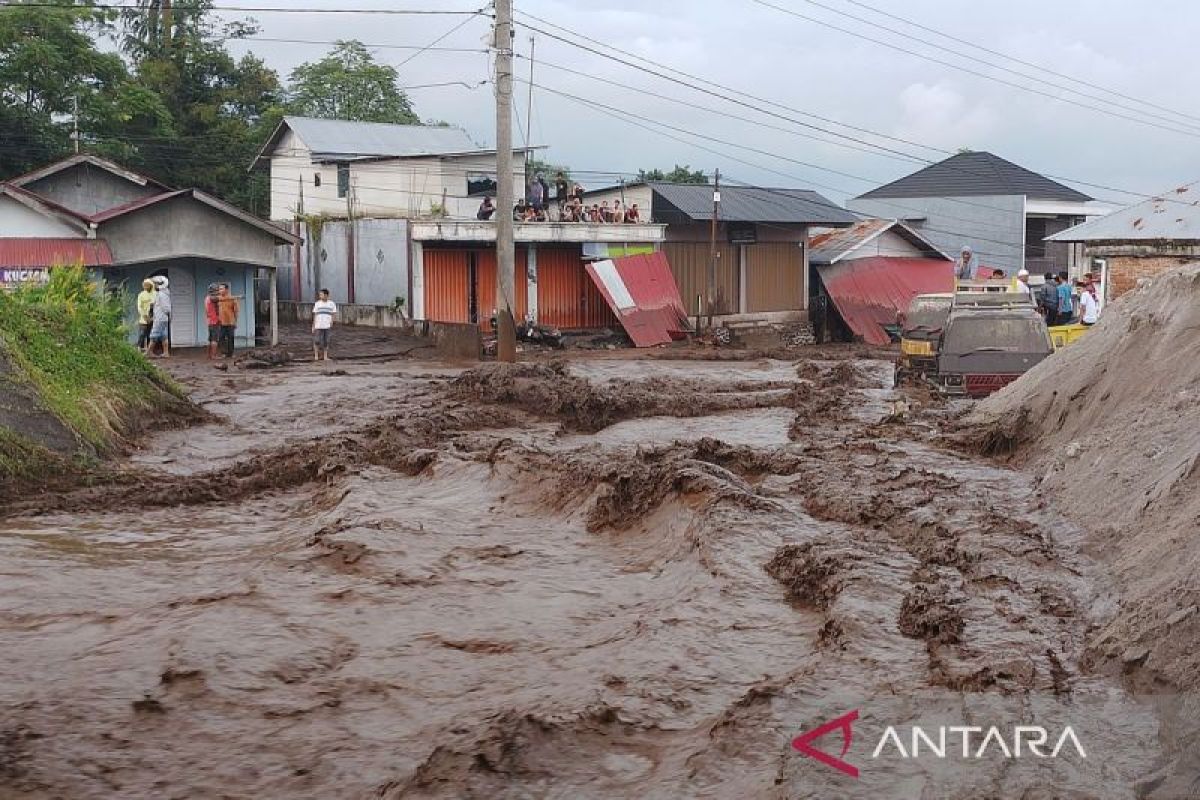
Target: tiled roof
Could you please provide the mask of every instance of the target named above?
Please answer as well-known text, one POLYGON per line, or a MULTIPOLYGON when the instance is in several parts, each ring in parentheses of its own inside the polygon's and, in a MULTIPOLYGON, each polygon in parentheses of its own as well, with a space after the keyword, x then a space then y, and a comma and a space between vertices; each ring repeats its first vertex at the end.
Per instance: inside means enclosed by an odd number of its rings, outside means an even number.
MULTIPOLYGON (((816 192, 807 190, 737 186, 721 186, 720 221, 732 222, 786 223, 837 226, 854 224, 857 217, 816 192)), ((650 182, 653 191, 678 212, 693 221, 711 221, 713 214, 713 186, 702 184, 678 184, 650 182)), ((654 210, 656 220, 660 216, 657 201, 654 210)))
POLYGON ((1032 199, 1083 202, 1093 200, 1089 196, 1046 177, 987 152, 970 151, 957 154, 902 178, 863 194, 860 198, 901 198, 1000 195, 1024 195, 1032 199))

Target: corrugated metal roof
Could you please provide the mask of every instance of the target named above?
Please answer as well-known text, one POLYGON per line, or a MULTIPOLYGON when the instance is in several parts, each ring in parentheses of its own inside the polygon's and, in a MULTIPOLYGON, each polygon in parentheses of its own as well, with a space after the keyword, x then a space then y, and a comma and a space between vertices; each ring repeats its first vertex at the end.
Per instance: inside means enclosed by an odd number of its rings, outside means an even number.
POLYGON ((900 198, 999 195, 1024 195, 1032 199, 1086 202, 1093 199, 1089 196, 1046 177, 987 152, 965 152, 957 154, 902 178, 863 194, 860 198, 900 198))
POLYGON ((1122 241, 1200 241, 1200 181, 1182 186, 1162 195, 1113 212, 1103 217, 1089 221, 1047 237, 1045 241, 1072 242, 1122 241))
MULTIPOLYGON (((841 226, 853 224, 858 218, 821 195, 809 190, 734 186, 721 186, 720 221, 736 222, 784 223, 841 226)), ((650 182, 653 191, 679 213, 694 221, 707 221, 713 218, 713 185, 674 184, 650 182)), ((659 222, 660 214, 656 198, 654 217, 659 222)), ((670 222, 666 215, 662 215, 662 221, 670 222)))
POLYGON ((232 217, 272 235, 280 244, 295 244, 301 240, 296 235, 270 222, 261 219, 215 197, 195 189, 185 189, 162 193, 143 198, 109 209, 89 218, 94 223, 101 224, 147 207, 176 198, 185 196, 202 203, 228 216, 232 217))
POLYGON ((481 150, 462 129, 453 127, 360 122, 287 116, 283 120, 316 156, 381 157, 408 157, 473 152, 481 150))
POLYGON ((869 344, 886 345, 890 340, 884 326, 896 324, 898 313, 907 309, 913 297, 920 294, 953 292, 955 284, 952 261, 877 256, 818 266, 817 270, 826 290, 843 319, 853 332, 869 344))
POLYGON ((113 260, 106 241, 94 239, 50 238, 10 238, 0 238, 0 268, 29 268, 81 264, 90 267, 111 265, 113 260))
POLYGON ((954 260, 917 231, 897 220, 868 218, 861 220, 848 228, 818 234, 810 238, 810 263, 818 265, 836 262, 852 255, 858 250, 888 231, 892 231, 920 250, 923 257, 942 258, 949 261, 954 260))
POLYGON ((586 271, 637 347, 644 347, 668 343, 675 338, 680 338, 687 329, 687 316, 667 258, 662 252, 587 263, 586 271))

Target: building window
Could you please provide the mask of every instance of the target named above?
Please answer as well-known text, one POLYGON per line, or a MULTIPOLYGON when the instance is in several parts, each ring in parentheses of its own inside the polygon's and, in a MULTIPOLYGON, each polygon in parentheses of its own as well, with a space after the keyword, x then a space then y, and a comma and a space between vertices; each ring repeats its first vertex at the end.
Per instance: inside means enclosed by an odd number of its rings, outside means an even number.
POLYGON ((1044 239, 1048 234, 1047 229, 1047 218, 1029 217, 1026 222, 1025 258, 1030 259, 1046 259, 1047 248, 1044 239))
POLYGON ((350 179, 350 171, 348 163, 343 162, 337 164, 337 195, 340 199, 346 197, 349 191, 350 179))
POLYGON ((314 174, 313 179, 313 183, 315 187, 321 187, 321 174, 318 172, 314 174))
POLYGON ((467 173, 467 194, 469 197, 484 196, 494 196, 496 192, 497 186, 495 175, 483 173, 467 173))

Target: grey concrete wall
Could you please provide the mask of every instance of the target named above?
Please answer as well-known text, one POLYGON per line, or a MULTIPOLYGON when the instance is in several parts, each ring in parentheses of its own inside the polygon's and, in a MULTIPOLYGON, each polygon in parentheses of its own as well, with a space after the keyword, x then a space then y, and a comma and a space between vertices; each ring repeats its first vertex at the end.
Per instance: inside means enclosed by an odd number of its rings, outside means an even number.
POLYGON ((220 212, 190 197, 182 196, 100 224, 97 237, 106 239, 116 262, 132 262, 188 256, 269 266, 275 262, 275 240, 271 234, 220 212))
MULTIPOLYGON (((299 281, 295 265, 295 254, 292 245, 276 247, 273 261, 279 269, 279 288, 281 301, 312 303, 319 288, 328 288, 334 301, 342 305, 349 302, 349 223, 343 220, 301 226, 300 234, 304 240, 300 248, 299 281)), ((410 310, 408 292, 410 264, 407 220, 385 218, 354 220, 354 264, 355 304, 365 306, 393 307, 399 297, 405 316, 410 310)), ((276 223, 290 230, 290 223, 276 223)))
POLYGON ((360 304, 391 306, 396 304, 398 297, 407 313, 409 273, 408 223, 404 220, 390 219, 363 219, 355 222, 355 301, 360 304))
POLYGON ((1024 196, 979 196, 954 198, 858 198, 849 200, 846 205, 850 210, 883 218, 898 218, 903 220, 924 217, 924 221, 915 221, 907 223, 951 256, 957 256, 963 245, 970 245, 983 266, 1002 268, 1011 274, 1021 267, 1024 261, 1024 196))
POLYGON ((84 163, 43 178, 24 187, 28 190, 72 210, 89 216, 157 193, 162 190, 151 187, 138 185, 93 165, 84 163))

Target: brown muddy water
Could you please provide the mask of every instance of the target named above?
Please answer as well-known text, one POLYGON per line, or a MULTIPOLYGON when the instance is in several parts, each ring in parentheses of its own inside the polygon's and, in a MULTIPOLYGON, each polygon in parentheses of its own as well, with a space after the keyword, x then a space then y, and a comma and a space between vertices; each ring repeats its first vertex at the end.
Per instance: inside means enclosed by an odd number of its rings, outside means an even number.
POLYGON ((1033 493, 1030 478, 943 449, 935 414, 915 408, 884 424, 897 407, 882 360, 714 363, 599 359, 471 371, 396 363, 196 379, 195 392, 223 421, 155 437, 131 461, 126 479, 63 497, 35 497, 0 523, 0 798, 241 797, 716 798, 1128 798, 1152 794, 1174 756, 1153 708, 1080 666, 1086 633, 1115 603, 1103 576, 1078 549, 1079 535, 1033 493), (964 758, 954 737, 944 757, 873 751, 888 725, 907 732, 917 723, 935 737, 938 726, 999 726, 1011 749, 1016 724, 1048 728, 1051 746, 1070 725, 1087 757, 1068 747, 1055 758, 1005 757, 998 747, 964 758), (860 770, 855 778, 792 749, 796 735, 854 710, 860 714, 845 754, 837 731, 814 745, 860 770))

